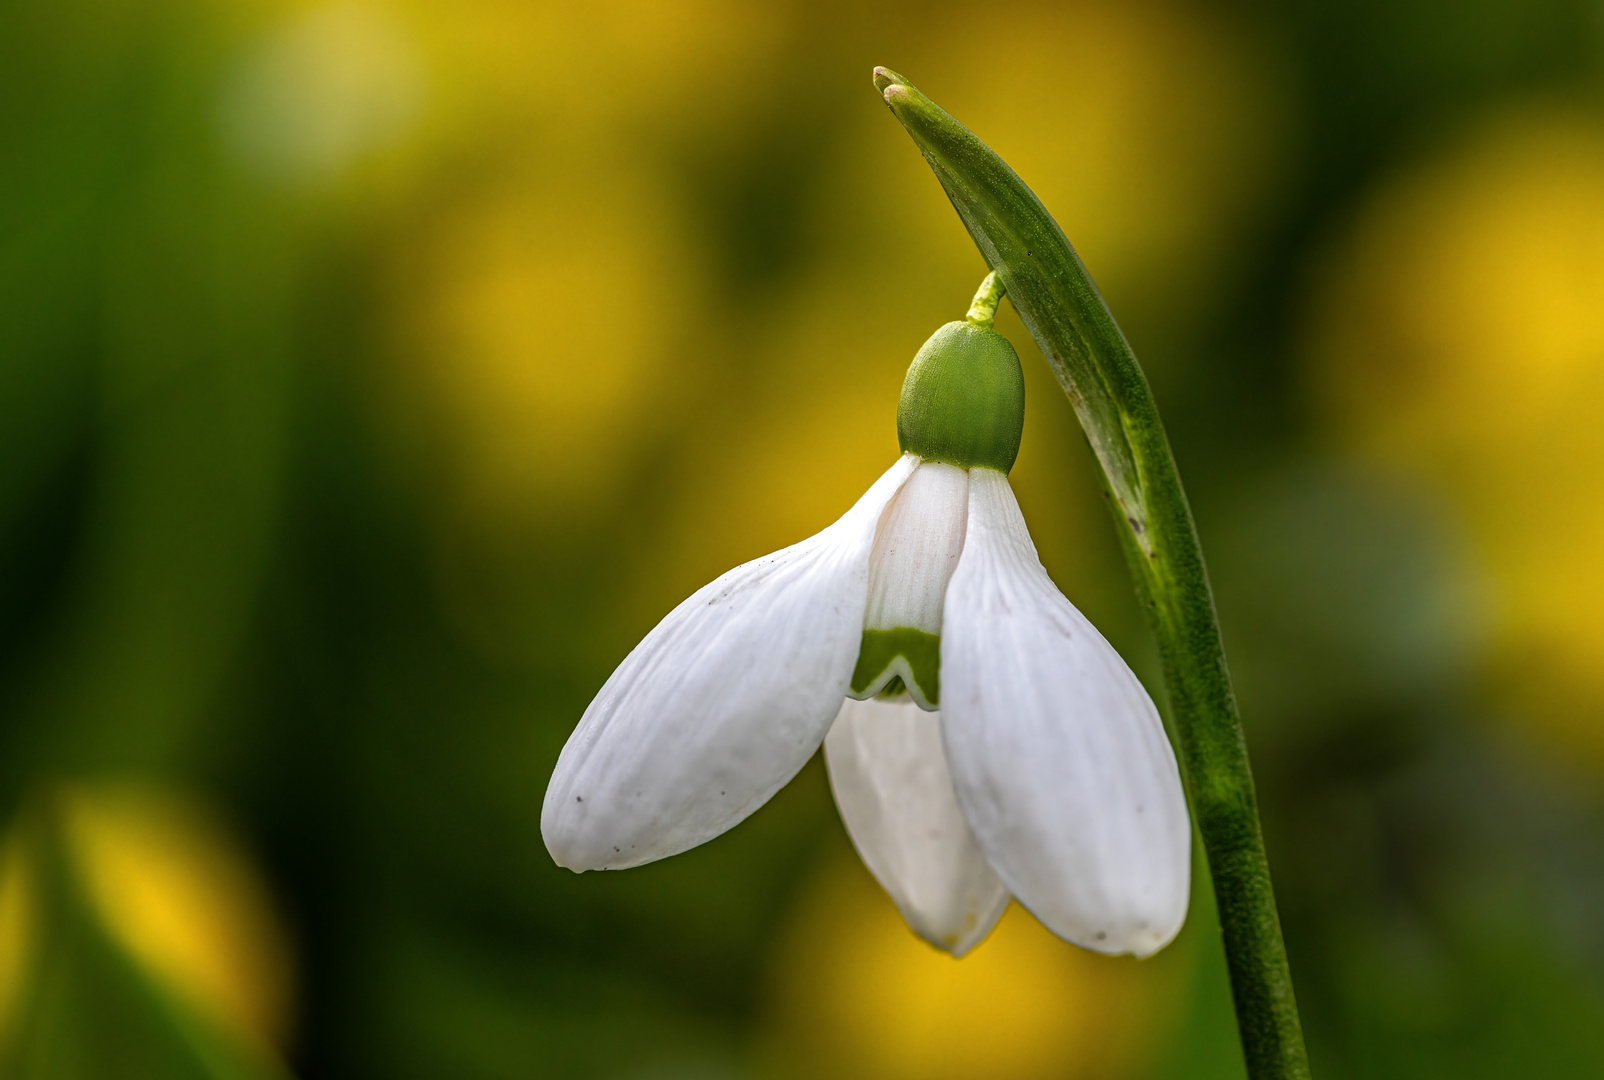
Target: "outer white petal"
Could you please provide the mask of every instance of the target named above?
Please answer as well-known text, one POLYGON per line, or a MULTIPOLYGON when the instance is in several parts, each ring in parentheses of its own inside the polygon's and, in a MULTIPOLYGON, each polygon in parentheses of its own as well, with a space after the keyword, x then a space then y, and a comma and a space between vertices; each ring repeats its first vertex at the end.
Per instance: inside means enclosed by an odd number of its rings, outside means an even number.
POLYGON ((942 655, 942 724, 957 797, 986 857, 1016 897, 1059 936, 1098 952, 1149 955, 1172 939, 1184 920, 1189 894, 1190 828, 1176 761, 1151 698, 1116 652, 1055 587, 1040 563, 1005 475, 977 467, 971 475, 969 527, 962 557, 946 594, 942 655))
POLYGON ((956 801, 943 749, 939 715, 925 712, 910 701, 847 700, 823 744, 830 781, 845 826, 865 864, 890 895, 912 929, 930 944, 960 957, 984 938, 1008 905, 1009 892, 984 858, 956 801))
POLYGON ((541 822, 543 838, 556 863, 577 870, 631 867, 683 851, 724 832, 757 809, 794 775, 815 751, 841 705, 857 655, 866 600, 868 556, 881 512, 918 462, 904 455, 838 522, 799 544, 735 568, 679 605, 629 654, 591 703, 562 752, 546 793, 541 822))

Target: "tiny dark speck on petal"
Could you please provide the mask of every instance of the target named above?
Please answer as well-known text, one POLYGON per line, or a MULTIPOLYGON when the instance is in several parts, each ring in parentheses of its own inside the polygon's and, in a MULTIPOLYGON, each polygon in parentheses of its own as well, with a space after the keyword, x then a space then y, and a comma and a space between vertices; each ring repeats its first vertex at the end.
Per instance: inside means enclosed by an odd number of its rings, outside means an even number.
POLYGON ((1106 932, 1098 931, 1095 936, 1095 940, 1101 941, 1106 940, 1107 935, 1106 932))
POLYGON ((721 790, 720 794, 723 796, 727 793, 726 792, 721 790))
POLYGON ((614 848, 615 853, 618 853, 620 850, 616 845, 614 848))
POLYGON ((576 802, 582 803, 582 797, 576 796, 576 802))

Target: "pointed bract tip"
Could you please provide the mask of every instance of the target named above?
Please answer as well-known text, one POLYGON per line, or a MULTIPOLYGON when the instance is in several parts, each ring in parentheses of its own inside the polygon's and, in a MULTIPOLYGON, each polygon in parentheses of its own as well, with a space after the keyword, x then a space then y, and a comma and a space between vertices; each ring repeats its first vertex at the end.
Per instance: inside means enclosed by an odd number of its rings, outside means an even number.
POLYGON ((873 80, 876 87, 889 103, 896 98, 906 95, 911 85, 904 77, 888 68, 881 66, 876 66, 873 72, 873 80))

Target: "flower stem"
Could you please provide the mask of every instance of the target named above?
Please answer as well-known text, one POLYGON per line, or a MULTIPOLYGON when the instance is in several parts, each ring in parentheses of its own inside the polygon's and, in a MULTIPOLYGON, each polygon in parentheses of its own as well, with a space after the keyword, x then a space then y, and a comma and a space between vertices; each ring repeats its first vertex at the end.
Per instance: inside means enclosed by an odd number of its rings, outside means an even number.
POLYGON ((1168 691, 1171 731, 1214 884, 1247 1074, 1254 1080, 1304 1080, 1310 1072, 1261 833, 1252 777, 1202 554, 1189 508, 1150 388, 1129 345, 1100 294, 1058 225, 1021 179, 984 143, 895 72, 876 67, 874 83, 924 155, 993 272, 1041 349, 1075 409, 1101 468, 1125 554, 1158 644, 1168 691))
POLYGON ((992 329, 999 304, 1006 291, 1005 287, 997 273, 993 271, 984 278, 975 295, 964 320, 974 326, 984 329, 992 329))

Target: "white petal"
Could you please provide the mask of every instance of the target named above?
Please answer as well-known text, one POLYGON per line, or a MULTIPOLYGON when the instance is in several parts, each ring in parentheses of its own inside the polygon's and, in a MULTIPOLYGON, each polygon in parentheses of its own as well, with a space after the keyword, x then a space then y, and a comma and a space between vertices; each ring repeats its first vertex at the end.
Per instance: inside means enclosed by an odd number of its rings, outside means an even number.
POLYGON ((757 809, 794 775, 815 751, 841 705, 858 651, 867 589, 868 558, 880 513, 918 463, 905 455, 838 521, 806 541, 735 568, 679 605, 630 653, 591 703, 560 756, 545 798, 541 822, 543 838, 556 863, 577 870, 629 867, 681 852, 724 832, 757 809))
POLYGON ((886 509, 872 549, 865 629, 911 628, 940 635, 942 622, 943 598, 948 582, 957 565, 963 546, 967 513, 968 471, 945 463, 922 462, 886 509))
POLYGON ((1151 698, 1116 652, 1056 588, 1042 568, 1005 475, 978 467, 971 474, 969 526, 963 556, 947 592, 941 653, 943 731, 958 799, 984 853, 1013 894, 1057 935, 1097 952, 1149 955, 1174 938, 1185 918, 1189 886, 1191 833, 1176 761, 1151 698))
POLYGON ((865 864, 890 895, 912 929, 930 944, 960 957, 984 938, 1008 905, 1009 893, 980 851, 956 801, 942 745, 939 715, 923 711, 910 701, 846 700, 823 745, 831 784, 845 826, 865 864))

